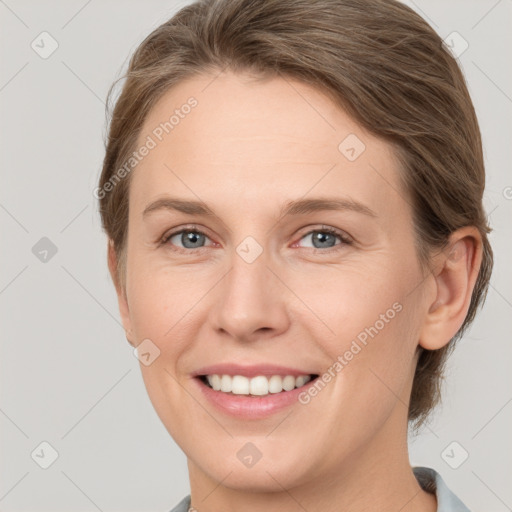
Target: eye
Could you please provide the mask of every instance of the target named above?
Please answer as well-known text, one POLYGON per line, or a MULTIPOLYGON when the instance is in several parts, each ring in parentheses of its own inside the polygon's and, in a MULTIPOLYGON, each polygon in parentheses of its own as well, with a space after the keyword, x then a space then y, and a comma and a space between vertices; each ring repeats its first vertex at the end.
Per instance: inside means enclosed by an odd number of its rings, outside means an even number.
POLYGON ((312 245, 308 246, 314 249, 331 249, 338 245, 351 245, 351 240, 342 232, 330 227, 322 227, 318 229, 310 231, 301 238, 301 240, 310 238, 312 245), (341 243, 337 244, 335 239, 339 239, 341 243))
MULTIPOLYGON (((184 252, 191 252, 188 250, 200 250, 208 247, 205 240, 210 240, 208 236, 200 230, 192 226, 164 235, 160 243, 162 245, 170 245, 173 250, 184 252)), ((300 240, 306 239, 310 237, 312 245, 308 246, 313 249, 326 249, 320 252, 327 252, 337 246, 350 245, 352 242, 350 238, 342 232, 334 228, 325 226, 311 231, 302 236, 300 240), (340 243, 336 243, 336 239, 340 240, 340 243)), ((297 246, 296 242, 293 246, 297 246)), ((214 245, 213 242, 210 246, 214 245)))
POLYGON ((176 250, 201 249, 205 247, 205 241, 210 239, 201 231, 194 228, 185 228, 171 233, 164 236, 161 242, 162 245, 169 244, 175 246, 176 250))

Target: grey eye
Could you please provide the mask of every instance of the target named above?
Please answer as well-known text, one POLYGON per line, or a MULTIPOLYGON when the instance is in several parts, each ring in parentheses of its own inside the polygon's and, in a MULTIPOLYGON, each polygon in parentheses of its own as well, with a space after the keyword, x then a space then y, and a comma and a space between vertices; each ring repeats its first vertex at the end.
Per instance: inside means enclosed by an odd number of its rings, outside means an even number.
POLYGON ((311 237, 312 243, 312 247, 317 249, 328 248, 333 248, 336 244, 336 238, 340 238, 340 235, 331 232, 326 230, 315 230, 305 235, 301 240, 311 237))
POLYGON ((197 231, 188 231, 184 230, 175 234, 168 239, 172 244, 180 246, 173 239, 177 238, 184 248, 188 249, 192 249, 199 248, 203 247, 206 239, 206 235, 197 231))

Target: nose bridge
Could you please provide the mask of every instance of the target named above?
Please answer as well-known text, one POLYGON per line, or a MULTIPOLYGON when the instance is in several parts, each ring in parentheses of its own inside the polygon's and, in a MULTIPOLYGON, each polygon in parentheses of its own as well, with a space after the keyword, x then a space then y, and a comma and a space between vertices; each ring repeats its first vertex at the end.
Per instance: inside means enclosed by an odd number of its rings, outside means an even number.
POLYGON ((261 329, 278 331, 286 327, 287 317, 284 305, 284 300, 283 290, 278 290, 279 286, 273 273, 268 267, 272 265, 270 255, 254 237, 246 237, 233 250, 230 270, 222 281, 212 320, 216 328, 224 331, 239 339, 248 339, 261 329))

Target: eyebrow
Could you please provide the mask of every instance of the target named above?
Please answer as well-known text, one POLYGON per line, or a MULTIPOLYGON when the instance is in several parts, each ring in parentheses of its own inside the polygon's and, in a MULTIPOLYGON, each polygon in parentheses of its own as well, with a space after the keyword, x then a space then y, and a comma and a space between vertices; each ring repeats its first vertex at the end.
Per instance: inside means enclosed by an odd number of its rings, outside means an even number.
MULTIPOLYGON (((346 198, 313 198, 309 199, 302 199, 288 202, 281 208, 280 217, 306 214, 321 211, 352 211, 372 217, 377 217, 377 214, 367 206, 359 202, 346 198)), ((215 213, 204 202, 190 200, 186 200, 170 197, 164 197, 148 204, 142 214, 143 218, 152 212, 160 210, 172 210, 181 212, 190 215, 201 215, 211 217, 216 217, 215 213)))

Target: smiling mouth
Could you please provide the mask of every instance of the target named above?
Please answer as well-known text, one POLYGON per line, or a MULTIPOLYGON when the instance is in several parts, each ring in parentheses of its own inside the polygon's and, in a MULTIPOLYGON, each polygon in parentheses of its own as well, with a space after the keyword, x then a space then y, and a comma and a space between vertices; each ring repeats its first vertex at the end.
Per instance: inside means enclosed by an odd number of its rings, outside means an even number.
POLYGON ((250 378, 242 375, 213 374, 209 375, 200 375, 196 377, 209 388, 224 394, 231 395, 242 395, 256 397, 263 397, 287 392, 304 386, 317 378, 318 374, 300 375, 296 377, 291 375, 279 375, 265 376, 261 375, 250 378))

